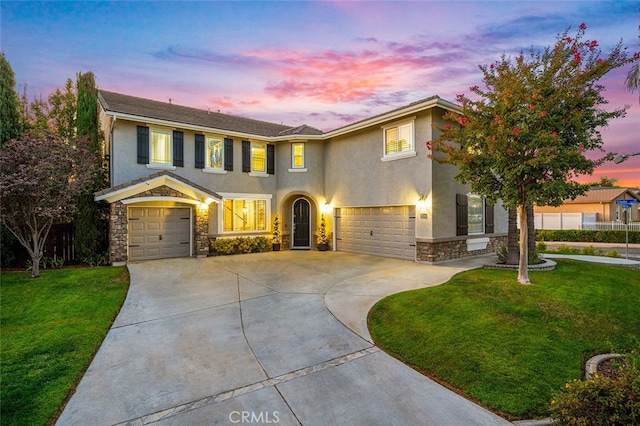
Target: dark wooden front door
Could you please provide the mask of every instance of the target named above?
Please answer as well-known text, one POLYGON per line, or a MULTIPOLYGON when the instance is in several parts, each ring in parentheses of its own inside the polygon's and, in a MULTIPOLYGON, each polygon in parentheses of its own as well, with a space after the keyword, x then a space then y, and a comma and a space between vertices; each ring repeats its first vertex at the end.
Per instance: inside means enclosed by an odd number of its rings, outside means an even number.
POLYGON ((310 247, 310 205, 308 201, 304 199, 300 199, 295 202, 293 208, 293 222, 294 226, 293 247, 302 247, 306 248, 310 247))

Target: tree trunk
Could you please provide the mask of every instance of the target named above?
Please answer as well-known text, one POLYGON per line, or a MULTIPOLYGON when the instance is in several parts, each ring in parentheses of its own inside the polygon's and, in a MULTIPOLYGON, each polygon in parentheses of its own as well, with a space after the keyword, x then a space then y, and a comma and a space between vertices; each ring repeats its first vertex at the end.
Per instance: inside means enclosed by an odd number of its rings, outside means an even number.
POLYGON ((519 244, 520 248, 519 269, 518 276, 518 282, 522 284, 529 284, 531 283, 528 277, 528 235, 527 208, 526 204, 518 206, 520 217, 520 240, 519 244))
POLYGON ((537 252, 536 246, 535 231, 535 225, 534 208, 533 204, 527 205, 528 233, 528 247, 529 255, 537 252))
POLYGON ((43 252, 42 248, 43 244, 41 244, 39 239, 40 233, 36 231, 33 231, 31 236, 32 240, 32 247, 27 247, 32 263, 31 278, 38 278, 40 275, 39 266, 40 268, 40 262, 43 256, 43 252))
POLYGON ((513 207, 508 209, 508 223, 507 250, 507 254, 506 265, 515 265, 519 263, 518 248, 518 235, 517 212, 517 208, 513 207))

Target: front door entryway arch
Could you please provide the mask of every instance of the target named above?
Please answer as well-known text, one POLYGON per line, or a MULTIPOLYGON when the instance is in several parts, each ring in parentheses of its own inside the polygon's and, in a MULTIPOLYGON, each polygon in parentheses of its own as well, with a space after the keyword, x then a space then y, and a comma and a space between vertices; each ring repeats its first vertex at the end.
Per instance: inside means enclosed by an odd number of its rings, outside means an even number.
POLYGON ((293 237, 292 248, 311 248, 310 229, 310 205, 309 201, 303 198, 300 198, 295 201, 293 205, 293 237))

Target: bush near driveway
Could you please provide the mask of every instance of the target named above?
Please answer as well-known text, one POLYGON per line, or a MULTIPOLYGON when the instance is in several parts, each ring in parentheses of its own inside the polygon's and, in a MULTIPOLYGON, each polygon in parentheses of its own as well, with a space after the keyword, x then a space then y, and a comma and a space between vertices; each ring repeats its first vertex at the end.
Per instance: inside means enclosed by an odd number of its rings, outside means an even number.
POLYGON ((97 268, 80 268, 42 271, 40 278, 33 279, 25 272, 2 272, 2 285, 0 303, 0 312, 2 343, 0 349, 0 400, 1 406, 0 425, 42 425, 54 422, 64 402, 78 383, 116 316, 125 298, 129 281, 128 273, 125 267, 101 267, 97 268))
MULTIPOLYGON (((626 231, 608 230, 536 230, 536 241, 550 241, 573 242, 586 242, 609 243, 626 243, 626 231)), ((628 243, 640 243, 640 231, 628 231, 628 243)))
POLYGON ((614 348, 631 348, 635 343, 634 336, 640 336, 640 275, 639 270, 558 259, 556 270, 547 272, 531 271, 532 285, 520 285, 514 281, 515 270, 474 270, 459 274, 443 285, 393 295, 380 301, 369 313, 369 329, 377 345, 409 365, 511 419, 548 416, 553 393, 572 380, 581 378, 586 360, 596 354, 609 352, 612 344, 614 348))

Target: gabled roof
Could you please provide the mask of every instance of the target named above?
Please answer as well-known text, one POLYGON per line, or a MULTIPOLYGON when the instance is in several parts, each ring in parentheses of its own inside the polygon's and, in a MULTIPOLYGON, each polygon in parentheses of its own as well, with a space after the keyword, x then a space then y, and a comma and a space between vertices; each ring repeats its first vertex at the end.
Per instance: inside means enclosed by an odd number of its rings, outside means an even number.
POLYGON ((609 203, 618 198, 624 195, 624 198, 634 198, 640 200, 640 198, 634 190, 627 188, 593 187, 583 195, 577 197, 573 200, 569 199, 564 201, 565 204, 578 204, 601 203, 609 203))
POLYGON ((257 120, 189 107, 182 106, 166 102, 162 102, 101 90, 98 94, 98 99, 106 112, 124 114, 129 116, 161 120, 169 122, 186 124, 216 129, 268 137, 279 136, 283 134, 308 135, 321 135, 321 131, 305 125, 294 127, 257 120))
POLYGON ((98 94, 98 98, 104 110, 109 114, 131 120, 156 122, 156 124, 180 124, 193 127, 197 130, 211 130, 238 134, 243 137, 260 136, 274 140, 310 139, 319 140, 324 140, 402 118, 432 108, 437 107, 447 110, 460 111, 459 106, 436 96, 429 97, 389 111, 367 118, 327 132, 305 125, 294 127, 188 107, 101 90, 98 94))
POLYGON ((104 200, 111 203, 125 199, 156 188, 162 186, 167 186, 180 192, 190 197, 192 201, 196 202, 209 204, 215 201, 221 201, 222 197, 220 195, 169 171, 161 171, 145 177, 137 179, 112 187, 94 193, 94 200, 99 201, 104 200))

